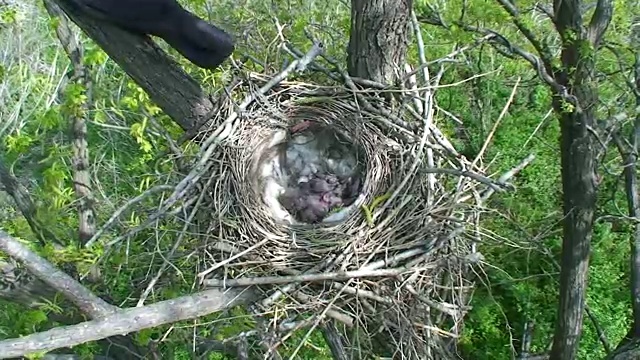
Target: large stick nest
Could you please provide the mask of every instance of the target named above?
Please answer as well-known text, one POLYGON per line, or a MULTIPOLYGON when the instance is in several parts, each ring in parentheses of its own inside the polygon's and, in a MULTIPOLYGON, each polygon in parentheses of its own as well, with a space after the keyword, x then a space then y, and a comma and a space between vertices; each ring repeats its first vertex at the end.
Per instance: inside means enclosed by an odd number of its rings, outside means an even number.
POLYGON ((469 283, 464 277, 479 254, 474 254, 478 213, 474 208, 484 195, 502 186, 474 172, 470 163, 456 152, 437 127, 433 117, 433 91, 420 92, 410 89, 385 98, 380 90, 362 90, 344 73, 345 85, 330 87, 298 82, 279 81, 283 73, 273 77, 246 71, 212 121, 195 168, 178 187, 169 203, 182 196, 187 203, 194 203, 201 195, 187 189, 197 180, 207 184, 208 204, 199 208, 199 217, 207 222, 209 241, 204 251, 208 269, 200 274, 206 285, 219 287, 252 286, 261 290, 266 297, 257 306, 261 314, 269 313, 278 339, 287 339, 291 330, 303 327, 314 328, 328 319, 337 322, 348 352, 373 351, 409 358, 449 358, 467 308, 469 283), (345 220, 312 225, 282 222, 264 200, 264 190, 256 170, 281 132, 310 117, 352 141, 363 164, 364 179, 360 196, 345 212, 345 220), (241 104, 231 99, 243 99, 241 104))

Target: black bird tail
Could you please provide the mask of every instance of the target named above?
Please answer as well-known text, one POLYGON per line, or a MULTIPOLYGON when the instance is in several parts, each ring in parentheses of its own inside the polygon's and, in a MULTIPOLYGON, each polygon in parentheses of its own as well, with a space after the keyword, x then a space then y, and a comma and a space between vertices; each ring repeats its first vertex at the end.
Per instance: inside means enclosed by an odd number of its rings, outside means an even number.
POLYGON ((67 2, 72 3, 76 1, 81 3, 84 11, 96 18, 110 22, 124 29, 137 33, 157 36, 163 39, 186 58, 196 65, 204 68, 215 69, 235 50, 234 42, 231 36, 219 28, 208 23, 186 10, 175 0, 75 0, 67 2))
POLYGON ((171 46, 186 58, 199 67, 210 69, 215 69, 226 59, 230 56, 235 49, 234 42, 230 35, 217 27, 208 23, 185 10, 182 16, 177 20, 174 29, 163 29, 163 32, 155 35, 161 37, 171 46))

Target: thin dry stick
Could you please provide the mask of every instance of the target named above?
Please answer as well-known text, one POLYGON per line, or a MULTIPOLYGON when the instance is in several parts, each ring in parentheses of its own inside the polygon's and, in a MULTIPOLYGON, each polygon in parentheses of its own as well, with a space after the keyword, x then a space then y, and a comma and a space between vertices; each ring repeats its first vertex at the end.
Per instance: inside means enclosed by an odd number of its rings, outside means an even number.
MULTIPOLYGON (((180 233, 167 257, 171 259, 179 247, 185 234, 187 233, 187 229, 196 215, 201 203, 205 197, 206 192, 201 192, 189 216, 186 220, 180 233)), ((169 260, 163 256, 163 262, 157 273, 147 286, 137 303, 138 308, 143 305, 155 285, 162 275, 169 264, 169 260)), ((211 176, 204 187, 209 188, 215 177, 211 176)))
MULTIPOLYGON (((506 172, 497 180, 503 182, 508 180, 516 175, 532 162, 535 158, 535 154, 530 154, 520 163, 517 166, 506 172)), ((485 192, 481 197, 484 202, 496 191, 493 188, 490 187, 485 190, 485 192)))
MULTIPOLYGON (((427 63, 424 47, 424 42, 422 36, 420 24, 418 23, 415 12, 412 9, 411 14, 411 19, 418 45, 419 58, 422 66, 427 63)), ((428 128, 432 127, 433 118, 432 114, 433 110, 433 95, 432 91, 428 89, 425 92, 423 101, 424 107, 421 114, 428 128)), ((429 191, 427 197, 427 204, 430 206, 433 202, 433 194, 435 190, 435 182, 436 184, 435 174, 428 174, 428 181, 429 191)), ((432 168, 436 166, 434 164, 433 151, 431 148, 427 148, 426 151, 427 161, 427 165, 432 168)), ((428 66, 423 66, 423 76, 425 85, 430 85, 430 76, 428 66)))
MULTIPOLYGON (((340 289, 323 311, 317 318, 315 322, 307 332, 294 351, 289 358, 289 360, 293 360, 301 348, 306 342, 311 335, 311 334, 324 318, 329 310, 341 295, 344 289, 340 289)), ((352 278, 348 280, 347 285, 348 285, 354 280, 352 278)))
POLYGON ((360 270, 377 270, 383 267, 393 266, 401 261, 420 255, 426 252, 427 249, 423 247, 408 250, 397 254, 389 258, 370 263, 366 265, 361 267, 360 270))
POLYGON ((85 247, 90 247, 104 232, 108 230, 125 211, 134 205, 138 203, 146 198, 152 194, 163 191, 173 190, 175 187, 168 185, 160 185, 149 189, 132 199, 128 201, 113 213, 113 214, 101 229, 97 231, 93 237, 85 244, 85 247))
MULTIPOLYGON (((340 311, 334 306, 330 306, 330 309, 326 313, 327 316, 339 321, 344 324, 350 328, 354 326, 354 320, 352 316, 347 315, 340 311)), ((314 302, 317 302, 317 298, 298 291, 293 294, 294 298, 299 301, 306 304, 310 304, 314 302)))
MULTIPOLYGON (((249 253, 265 244, 269 241, 269 238, 264 238, 264 239, 248 248, 222 261, 217 263, 213 266, 206 270, 201 272, 197 275, 202 281, 204 278, 206 276, 217 269, 231 262, 236 259, 241 257, 249 253)), ((206 283, 206 279, 204 282, 206 283)))
POLYGON ((402 181, 393 192, 390 196, 375 212, 373 216, 374 223, 382 214, 391 204, 400 193, 410 180, 417 169, 419 164, 422 162, 422 156, 425 145, 429 132, 428 124, 429 123, 425 122, 421 139, 418 152, 412 165, 410 169, 402 181))
MULTIPOLYGON (((271 305, 277 301, 285 294, 297 290, 298 284, 289 284, 275 291, 274 293, 262 300, 261 304, 263 307, 267 307, 271 305)), ((319 263, 315 266, 304 273, 315 273, 320 271, 332 263, 335 258, 332 254, 329 258, 319 263)), ((295 273, 294 275, 299 275, 300 272, 293 270, 291 271, 295 273)))
POLYGON ((466 51, 480 45, 486 41, 491 39, 495 37, 495 34, 490 34, 478 39, 472 44, 462 47, 443 57, 439 59, 433 60, 424 64, 422 64, 411 72, 405 75, 404 82, 410 76, 414 75, 423 70, 422 68, 430 65, 450 61, 454 58, 466 51))
POLYGON ((497 120, 494 124, 489 134, 482 147, 473 161, 470 167, 472 169, 474 168, 479 160, 483 155, 492 139, 494 134, 509 108, 514 99, 515 95, 521 79, 519 76, 512 89, 510 96, 507 102, 503 108, 497 120))
POLYGON ((344 285, 335 281, 332 286, 338 289, 343 289, 345 293, 359 297, 362 297, 382 303, 387 304, 393 304, 393 300, 388 298, 377 295, 372 291, 357 288, 350 286, 344 285))
POLYGON ((553 113, 554 109, 552 108, 548 110, 548 111, 545 115, 541 120, 529 137, 522 146, 523 150, 527 148, 528 143, 532 140, 538 131, 546 121, 553 113))
POLYGON ((255 285, 278 284, 284 284, 298 282, 314 282, 332 280, 345 281, 353 278, 372 277, 393 277, 410 270, 404 268, 398 268, 394 269, 370 270, 343 271, 318 274, 305 274, 294 276, 273 276, 249 278, 243 278, 224 280, 217 280, 211 279, 203 281, 205 285, 211 287, 243 287, 255 285))

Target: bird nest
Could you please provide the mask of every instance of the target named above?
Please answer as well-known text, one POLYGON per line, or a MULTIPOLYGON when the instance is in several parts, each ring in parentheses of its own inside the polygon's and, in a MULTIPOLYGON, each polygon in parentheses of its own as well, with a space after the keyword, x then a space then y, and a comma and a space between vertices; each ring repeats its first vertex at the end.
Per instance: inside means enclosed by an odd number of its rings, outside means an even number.
POLYGON ((207 222, 206 271, 199 273, 208 287, 253 287, 265 296, 253 308, 255 313, 270 314, 271 351, 301 328, 332 330, 349 357, 366 357, 367 352, 407 358, 450 358, 461 328, 461 322, 467 310, 469 282, 464 275, 478 259, 470 232, 477 220, 476 204, 502 185, 470 170, 473 166, 463 157, 458 155, 434 123, 430 104, 433 92, 421 106, 409 90, 393 99, 383 97, 378 90, 364 90, 342 73, 346 85, 331 87, 284 81, 282 73, 272 76, 246 72, 244 80, 238 81, 212 121, 193 172, 182 183, 182 195, 195 201, 201 194, 185 190, 188 184, 205 180, 208 199, 206 211, 200 210, 200 219, 207 222), (272 171, 263 171, 266 164, 277 158, 275 149, 291 140, 287 136, 291 128, 309 120, 334 131, 350 148, 357 159, 360 184, 355 201, 337 210, 316 224, 306 224, 287 216, 288 211, 269 195, 267 180, 272 171))

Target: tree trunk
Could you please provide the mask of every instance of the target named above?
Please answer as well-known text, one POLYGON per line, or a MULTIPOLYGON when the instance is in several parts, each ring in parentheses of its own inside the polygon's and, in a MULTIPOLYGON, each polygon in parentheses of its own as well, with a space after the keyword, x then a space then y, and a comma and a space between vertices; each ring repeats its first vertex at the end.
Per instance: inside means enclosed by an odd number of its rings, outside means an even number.
POLYGON ((598 98, 595 86, 595 57, 599 40, 609 24, 611 13, 599 1, 594 20, 588 28, 584 26, 580 0, 566 0, 554 3, 554 11, 556 15, 556 26, 564 42, 561 56, 562 66, 554 72, 554 77, 559 84, 565 87, 574 100, 574 104, 568 106, 560 94, 555 94, 553 102, 554 109, 560 118, 561 140, 561 154, 564 222, 560 278, 560 294, 559 305, 552 348, 550 356, 550 360, 571 360, 576 357, 583 324, 590 251, 597 196, 596 161, 600 152, 600 145, 592 132, 596 130, 596 109, 598 98))
POLYGON ((392 84, 400 74, 399 70, 405 62, 408 39, 410 14, 414 0, 351 0, 351 29, 347 60, 349 75, 371 80, 385 84, 392 84))
POLYGON ((559 306, 551 355, 550 360, 569 360, 575 358, 582 329, 588 273, 590 249, 597 190, 595 175, 595 163, 597 143, 587 129, 595 124, 593 111, 588 110, 583 113, 572 113, 561 116, 561 153, 563 200, 564 219, 560 279, 560 293, 559 306))

